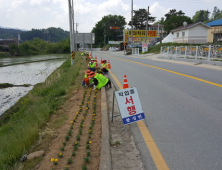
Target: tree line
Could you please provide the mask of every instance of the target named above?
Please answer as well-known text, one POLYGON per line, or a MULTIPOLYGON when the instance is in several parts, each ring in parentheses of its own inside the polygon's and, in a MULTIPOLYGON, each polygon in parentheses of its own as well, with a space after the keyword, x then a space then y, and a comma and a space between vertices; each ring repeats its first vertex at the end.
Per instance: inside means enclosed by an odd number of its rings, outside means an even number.
POLYGON ((9 51, 12 56, 28 56, 32 55, 49 54, 55 54, 70 53, 70 39, 68 36, 68 38, 55 43, 53 43, 47 42, 42 39, 36 38, 33 39, 35 40, 27 41, 26 41, 22 43, 18 46, 17 44, 13 43, 9 45, 9 51))
POLYGON ((60 28, 50 27, 46 29, 32 29, 28 31, 25 31, 17 29, 12 29, 0 28, 0 39, 4 39, 17 38, 19 33, 21 37, 21 40, 26 41, 30 41, 34 39, 34 38, 38 38, 43 40, 46 41, 54 42, 58 42, 64 39, 68 39, 67 38, 69 35, 69 31, 66 31, 60 28))
POLYGON ((164 30, 168 33, 173 29, 178 28, 176 27, 182 26, 184 21, 185 21, 189 24, 200 22, 207 23, 215 20, 222 19, 222 10, 215 6, 212 12, 212 14, 207 10, 202 10, 196 11, 192 18, 185 16, 185 13, 181 11, 181 10, 177 12, 176 9, 174 9, 170 10, 166 15, 165 13, 165 18, 163 17, 158 21, 153 24, 157 24, 159 23, 164 25, 164 30))

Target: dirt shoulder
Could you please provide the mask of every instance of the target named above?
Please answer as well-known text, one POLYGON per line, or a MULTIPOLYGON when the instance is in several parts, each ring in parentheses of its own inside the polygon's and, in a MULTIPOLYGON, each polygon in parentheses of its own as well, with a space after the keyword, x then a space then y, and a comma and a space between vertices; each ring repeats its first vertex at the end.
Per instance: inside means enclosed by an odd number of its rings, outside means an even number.
MULTIPOLYGON (((106 91, 107 95, 107 102, 109 115, 110 137, 111 160, 112 162, 112 170, 144 170, 143 166, 141 156, 138 149, 137 148, 131 130, 130 125, 126 126, 127 131, 124 131, 124 128, 121 116, 116 116, 113 118, 113 122, 111 122, 111 118, 113 99, 113 92, 116 90, 113 84, 113 88, 106 91)), ((118 115, 119 111, 118 106, 116 101, 115 99, 114 106, 114 115, 118 115)))

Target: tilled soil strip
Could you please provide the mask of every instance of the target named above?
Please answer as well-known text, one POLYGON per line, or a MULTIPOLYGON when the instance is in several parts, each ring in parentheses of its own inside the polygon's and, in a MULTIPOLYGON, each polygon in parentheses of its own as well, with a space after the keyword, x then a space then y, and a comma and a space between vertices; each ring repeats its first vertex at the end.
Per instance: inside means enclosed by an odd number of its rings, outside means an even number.
POLYGON ((82 100, 81 96, 84 96, 84 90, 80 88, 79 93, 80 91, 80 99, 76 99, 77 102, 73 103, 73 107, 68 114, 69 118, 64 126, 61 130, 61 132, 56 139, 52 142, 49 153, 45 156, 44 160, 43 160, 39 169, 44 170, 48 169, 51 170, 53 169, 56 170, 58 169, 61 170, 67 169, 74 170, 72 169, 81 170, 83 165, 87 166, 87 170, 95 170, 99 169, 100 158, 101 142, 101 105, 100 107, 101 99, 101 91, 97 91, 97 93, 95 96, 95 91, 88 89, 85 95, 84 103, 82 106, 82 111, 79 111, 79 109, 83 99, 82 100), (90 139, 89 137, 89 132, 93 117, 95 118, 95 123, 92 129, 92 134, 90 139), (87 156, 86 150, 91 152, 89 162, 85 164, 84 160, 87 156), (96 98, 96 115, 94 117, 93 113, 94 106, 93 103, 94 98, 96 98), (69 136, 69 140, 65 140, 71 127, 72 125, 73 127, 71 136, 69 136), (79 131, 82 119, 84 122, 82 128, 82 133, 80 136, 79 131), (78 149, 74 151, 74 143, 79 142, 78 149), (89 150, 86 147, 87 141, 91 141, 89 150), (88 105, 88 113, 86 108, 88 98, 90 98, 88 105), (69 157, 73 161, 69 165, 68 161, 69 157), (81 138, 78 142, 77 137, 78 133, 81 138), (58 159, 57 164, 58 165, 54 165, 55 160, 58 159), (62 157, 56 156, 62 152, 62 157), (59 150, 64 146, 64 151, 59 150), (88 114, 83 118, 84 113, 88 114), (76 116, 76 112, 79 112, 78 116, 76 116), (75 156, 72 156, 73 151, 75 154, 75 156), (89 97, 90 91, 91 91, 91 95, 89 97), (51 161, 52 158, 54 161, 51 161), (75 122, 71 121, 75 120, 75 122))

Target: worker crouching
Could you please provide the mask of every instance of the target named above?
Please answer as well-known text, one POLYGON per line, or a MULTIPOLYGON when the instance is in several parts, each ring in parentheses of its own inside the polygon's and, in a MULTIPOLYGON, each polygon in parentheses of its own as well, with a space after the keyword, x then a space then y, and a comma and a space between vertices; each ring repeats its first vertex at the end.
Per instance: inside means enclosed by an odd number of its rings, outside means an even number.
POLYGON ((83 78, 82 84, 83 88, 84 86, 88 87, 90 82, 89 81, 89 75, 91 71, 89 70, 88 69, 85 73, 84 80, 83 78))
POLYGON ((88 69, 94 72, 96 71, 96 62, 95 64, 94 59, 91 59, 91 62, 89 62, 88 67, 88 69))
POLYGON ((101 61, 103 62, 102 65, 101 71, 102 70, 104 74, 108 74, 109 70, 108 65, 106 60, 101 61))
POLYGON ((102 88, 100 87, 104 87, 104 86, 112 88, 111 82, 110 79, 107 78, 101 74, 92 72, 90 72, 89 77, 88 75, 89 79, 93 79, 94 86, 93 90, 98 89, 98 90, 102 88))

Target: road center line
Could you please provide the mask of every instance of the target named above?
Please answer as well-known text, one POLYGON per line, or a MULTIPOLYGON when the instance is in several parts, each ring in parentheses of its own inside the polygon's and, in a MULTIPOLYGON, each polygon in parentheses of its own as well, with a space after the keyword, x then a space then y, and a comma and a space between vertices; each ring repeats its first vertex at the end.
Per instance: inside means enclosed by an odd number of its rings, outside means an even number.
MULTIPOLYGON (((122 59, 120 60, 124 60, 127 61, 132 62, 143 65, 154 68, 158 69, 172 73, 183 76, 189 78, 193 79, 206 83, 219 87, 221 87, 222 89, 222 85, 220 84, 214 83, 206 80, 191 76, 177 72, 176 72, 169 70, 154 66, 138 62, 131 61, 131 60, 122 59)), ((106 56, 118 59, 120 59, 120 58, 110 56, 106 55, 106 56)))

